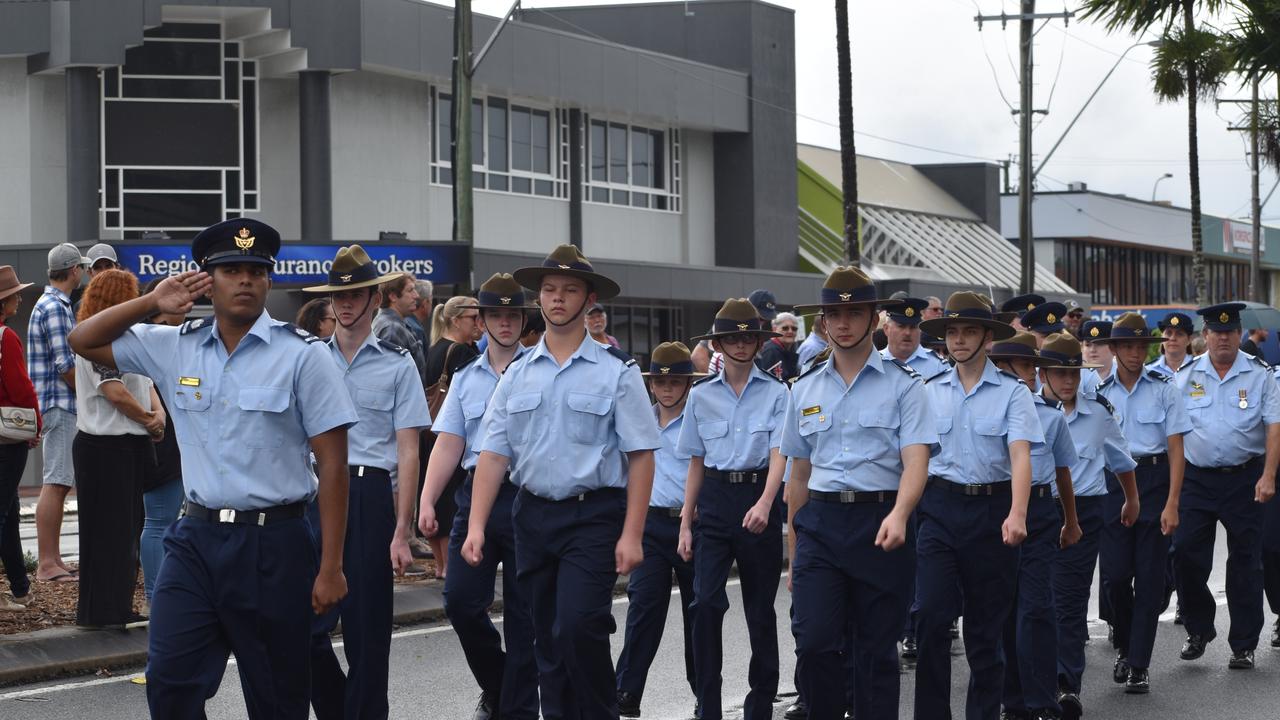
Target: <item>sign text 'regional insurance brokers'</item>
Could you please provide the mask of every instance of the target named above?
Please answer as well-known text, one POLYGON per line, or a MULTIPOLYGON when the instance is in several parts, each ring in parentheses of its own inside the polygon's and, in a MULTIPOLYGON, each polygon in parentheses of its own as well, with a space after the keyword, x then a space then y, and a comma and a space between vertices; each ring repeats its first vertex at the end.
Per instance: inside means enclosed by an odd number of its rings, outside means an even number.
MULTIPOLYGON (((417 278, 445 284, 464 283, 468 280, 468 246, 464 244, 410 244, 380 245, 375 242, 362 245, 376 265, 379 273, 407 272, 417 278)), ((190 246, 183 244, 121 245, 116 248, 120 262, 144 283, 156 278, 199 269, 196 261, 190 257, 190 246)), ((274 282, 284 284, 324 284, 339 245, 295 244, 287 243, 282 245, 276 260, 273 275, 274 282)))

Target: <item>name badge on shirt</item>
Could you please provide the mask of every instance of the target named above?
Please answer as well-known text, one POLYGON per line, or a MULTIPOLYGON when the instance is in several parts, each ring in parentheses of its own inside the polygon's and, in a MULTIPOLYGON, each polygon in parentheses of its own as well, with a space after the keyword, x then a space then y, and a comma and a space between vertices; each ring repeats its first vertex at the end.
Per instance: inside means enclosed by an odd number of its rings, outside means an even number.
POLYGON ((809 416, 817 414, 821 412, 821 406, 813 406, 811 407, 802 409, 802 416, 809 416))
POLYGON ((193 377, 180 377, 179 384, 183 386, 198 387, 201 385, 201 379, 193 377))

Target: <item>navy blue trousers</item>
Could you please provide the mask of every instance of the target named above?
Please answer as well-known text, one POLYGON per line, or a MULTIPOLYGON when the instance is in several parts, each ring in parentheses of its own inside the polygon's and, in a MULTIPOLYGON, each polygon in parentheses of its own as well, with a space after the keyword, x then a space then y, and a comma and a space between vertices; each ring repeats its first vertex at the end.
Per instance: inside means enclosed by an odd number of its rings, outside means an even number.
MULTIPOLYGON (((1085 667, 1085 647, 1089 638, 1087 614, 1103 529, 1105 496, 1077 496, 1075 500, 1077 517, 1082 533, 1080 541, 1070 547, 1059 549, 1054 556, 1052 586, 1057 628, 1057 672, 1059 688, 1078 694, 1081 690, 1082 677, 1085 667)), ((1063 519, 1061 507, 1058 516, 1063 519)))
POLYGON ((1221 522, 1227 531, 1226 596, 1230 617, 1229 644, 1233 651, 1254 650, 1263 625, 1262 549, 1261 545, 1263 506, 1254 501, 1255 486, 1264 465, 1260 456, 1236 474, 1206 472, 1188 464, 1180 508, 1180 525, 1176 532, 1178 591, 1186 630, 1190 634, 1213 638, 1216 634, 1214 622, 1216 604, 1207 584, 1212 567, 1217 522, 1221 522))
POLYGON ((1111 607, 1116 649, 1126 656, 1131 667, 1145 669, 1149 667, 1160 615, 1167 603, 1168 567, 1170 538, 1161 533, 1160 518, 1169 496, 1169 467, 1167 463, 1139 466, 1136 471, 1140 503, 1139 517, 1132 527, 1125 527, 1119 522, 1125 496, 1118 483, 1108 485, 1101 551, 1101 563, 1108 580, 1109 603, 1111 607))
POLYGON ((691 604, 694 592, 694 568, 692 562, 686 562, 676 553, 681 518, 650 513, 646 520, 643 542, 644 561, 629 577, 627 592, 629 599, 623 647, 617 663, 617 689, 631 694, 640 700, 643 696, 648 672, 657 653, 664 630, 670 603, 673 572, 680 593, 686 678, 692 692, 696 693, 693 649, 691 604))
MULTIPOLYGON (((844 693, 846 708, 851 712, 856 705, 857 687, 857 672, 856 657, 853 651, 853 628, 852 623, 845 629, 842 652, 844 676, 844 693)), ((808 676, 805 660, 797 651, 797 656, 793 676, 793 682, 796 689, 798 701, 807 707, 809 703, 805 685, 802 678, 808 676)), ((790 611, 790 618, 794 623, 795 611, 795 603, 793 599, 790 611)), ((910 531, 913 538, 915 534, 914 523, 912 523, 910 531)), ((914 597, 914 579, 913 579, 911 596, 914 597)))
MULTIPOLYGON (((1109 567, 1099 559, 1098 576, 1098 596, 1099 618, 1110 626, 1114 626, 1114 615, 1111 605, 1110 590, 1109 567)), ((1116 476, 1109 470, 1104 469, 1105 486, 1110 490, 1119 486, 1116 476)))
POLYGON ((1057 702, 1057 630, 1052 583, 1054 559, 1058 553, 1062 520, 1055 499, 1051 496, 1029 499, 1027 515, 1027 539, 1021 544, 1014 607, 1006 622, 1003 637, 1005 660, 1003 704, 1006 709, 1060 711, 1057 702))
POLYGON ((520 490, 513 504, 518 579, 528 596, 533 622, 542 714, 546 720, 616 720, 618 716, 614 672, 609 637, 617 628, 612 615, 612 592, 617 579, 615 550, 626 515, 626 495, 623 489, 603 489, 561 501, 545 500, 520 490))
POLYGON ((526 594, 518 581, 512 506, 518 490, 507 481, 502 484, 485 528, 484 558, 478 566, 472 567, 461 558, 461 549, 468 533, 472 486, 470 475, 454 495, 458 510, 450 533, 449 568, 444 587, 445 612, 458 636, 469 667, 482 691, 497 704, 500 716, 512 720, 538 720, 538 677, 534 651, 533 621, 526 594), (498 565, 503 565, 503 632, 501 636, 488 615, 493 603, 498 565))
POLYGON ((848 703, 846 662, 852 659, 855 670, 854 716, 876 720, 898 717, 900 681, 896 642, 912 599, 911 588, 915 567, 915 534, 909 526, 906 545, 888 553, 874 545, 879 526, 892 509, 892 503, 839 504, 811 500, 795 514, 796 547, 792 578, 794 614, 792 628, 803 669, 800 680, 812 720, 842 720, 848 703), (832 632, 834 628, 848 628, 845 633, 832 632))
POLYGON ((1018 570, 1019 549, 1003 545, 1002 525, 1010 510, 1010 495, 965 497, 936 486, 927 487, 918 510, 920 522, 917 550, 917 591, 921 602, 917 623, 919 654, 916 673, 915 716, 918 720, 950 719, 951 659, 950 623, 964 611, 963 636, 970 672, 965 716, 970 720, 988 720, 999 716, 1004 668, 1001 639, 1007 618, 1012 609, 1018 570))
POLYGON ((317 555, 304 518, 289 519, 258 526, 211 523, 186 516, 171 526, 163 540, 167 554, 157 577, 151 608, 146 691, 151 717, 174 720, 205 719, 204 703, 217 693, 230 651, 235 653, 249 719, 305 719, 309 717, 310 683, 311 594, 317 571, 317 555))
POLYGON ((1280 500, 1273 499, 1264 506, 1263 558, 1264 580, 1263 580, 1265 596, 1272 614, 1280 615, 1280 500))
POLYGON ((761 497, 763 483, 732 484, 708 478, 703 483, 698 502, 698 522, 694 532, 695 593, 692 606, 695 673, 704 720, 721 720, 723 711, 721 694, 723 650, 722 641, 723 619, 729 605, 726 586, 732 565, 737 562, 751 651, 748 673, 749 690, 744 705, 744 720, 768 720, 773 716, 772 704, 779 682, 779 656, 774 605, 782 568, 782 502, 776 498, 771 509, 768 525, 761 534, 752 534, 741 526, 747 510, 761 497))
MULTIPOLYGON (((388 681, 393 609, 393 576, 389 548, 396 524, 393 494, 389 477, 350 477, 347 524, 343 547, 343 570, 347 580, 348 594, 336 607, 323 615, 314 617, 312 624, 312 680, 311 703, 318 720, 381 720, 388 717, 388 681), (344 676, 330 638, 340 618, 342 623, 343 647, 349 670, 344 676)), ((314 501, 308 506, 308 519, 317 552, 321 550, 321 533, 318 503, 314 501)))

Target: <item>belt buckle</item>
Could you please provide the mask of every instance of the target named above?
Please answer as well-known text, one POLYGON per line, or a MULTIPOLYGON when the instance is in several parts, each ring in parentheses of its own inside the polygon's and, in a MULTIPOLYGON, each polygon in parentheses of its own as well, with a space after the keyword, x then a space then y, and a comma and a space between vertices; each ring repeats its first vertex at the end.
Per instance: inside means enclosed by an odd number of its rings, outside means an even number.
POLYGON ((852 503, 856 501, 856 492, 847 490, 845 491, 840 491, 839 496, 840 501, 844 503, 852 503))
POLYGON ((744 482, 743 471, 730 471, 728 474, 729 478, 729 482, 732 484, 736 484, 744 482))
POLYGON ((226 508, 218 510, 218 521, 221 523, 234 523, 236 519, 236 511, 233 509, 227 509, 226 508))
POLYGON ((877 502, 882 503, 886 501, 886 495, 885 491, 877 491, 877 502))
POLYGON ((357 477, 363 478, 365 471, 365 466, 361 465, 357 467, 357 474, 356 472, 357 477))

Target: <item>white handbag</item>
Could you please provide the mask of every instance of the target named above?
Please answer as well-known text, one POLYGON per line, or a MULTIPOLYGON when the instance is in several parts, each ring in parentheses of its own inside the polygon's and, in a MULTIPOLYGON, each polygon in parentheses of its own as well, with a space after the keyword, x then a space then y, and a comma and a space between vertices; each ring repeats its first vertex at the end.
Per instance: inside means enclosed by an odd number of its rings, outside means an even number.
MULTIPOLYGON (((0 406, 0 443, 10 444, 32 440, 37 437, 37 414, 34 409, 22 407, 0 406)), ((0 338, 2 338, 4 331, 9 329, 5 326, 0 326, 0 338)))

